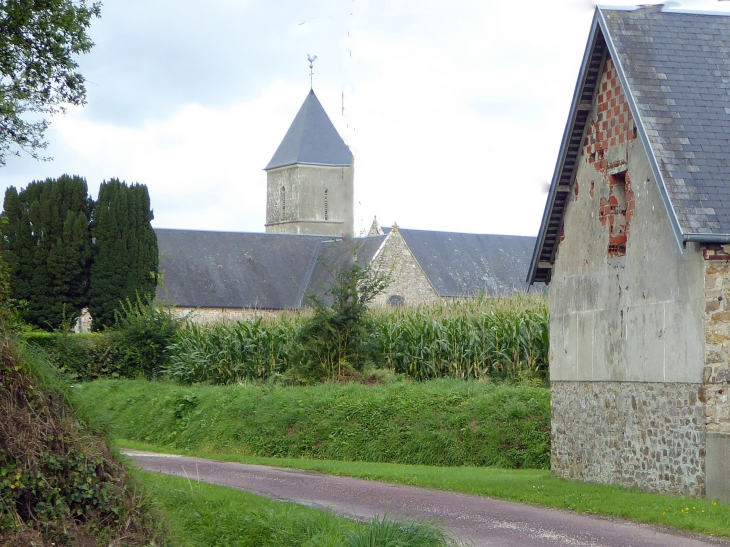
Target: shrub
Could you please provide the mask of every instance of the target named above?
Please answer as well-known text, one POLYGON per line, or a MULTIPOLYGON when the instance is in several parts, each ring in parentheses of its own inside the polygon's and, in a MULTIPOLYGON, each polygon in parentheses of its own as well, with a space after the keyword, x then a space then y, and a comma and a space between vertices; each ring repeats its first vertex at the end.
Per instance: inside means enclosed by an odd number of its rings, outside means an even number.
POLYGON ((160 376, 169 359, 169 347, 174 341, 176 335, 182 324, 183 320, 174 316, 172 309, 158 302, 153 301, 150 296, 144 301, 138 293, 134 301, 127 300, 120 305, 122 311, 115 311, 115 326, 109 335, 116 351, 120 352, 126 377, 142 376, 150 378, 160 376))
POLYGON ((361 371, 372 354, 370 346, 374 329, 368 304, 389 284, 389 277, 372 268, 362 267, 354 261, 331 272, 332 282, 323 298, 311 295, 306 299, 315 312, 304 320, 297 334, 292 357, 295 374, 300 381, 320 380, 337 376, 350 375, 352 371, 361 371))

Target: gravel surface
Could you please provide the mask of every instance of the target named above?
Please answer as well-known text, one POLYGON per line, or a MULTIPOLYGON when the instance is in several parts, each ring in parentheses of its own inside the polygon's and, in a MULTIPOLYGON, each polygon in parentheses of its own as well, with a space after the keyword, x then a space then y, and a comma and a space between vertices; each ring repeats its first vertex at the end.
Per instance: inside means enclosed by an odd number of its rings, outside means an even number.
POLYGON ((544 546, 603 547, 695 547, 730 544, 720 540, 681 533, 671 530, 612 519, 584 516, 569 512, 495 500, 489 498, 334 476, 299 470, 242 464, 129 450, 122 450, 136 465, 146 470, 198 479, 205 482, 237 488, 274 499, 299 503, 318 508, 328 509, 338 514, 356 519, 369 520, 374 516, 387 514, 393 518, 410 518, 437 521, 457 539, 476 546, 525 547, 544 546))

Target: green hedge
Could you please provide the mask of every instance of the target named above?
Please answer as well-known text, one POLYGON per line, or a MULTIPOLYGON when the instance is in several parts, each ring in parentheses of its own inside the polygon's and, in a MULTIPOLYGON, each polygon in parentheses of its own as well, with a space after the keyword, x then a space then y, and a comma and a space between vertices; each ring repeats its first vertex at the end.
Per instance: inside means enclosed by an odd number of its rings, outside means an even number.
POLYGON ((243 385, 183 387, 175 384, 134 380, 102 380, 79 386, 74 390, 75 403, 108 425, 111 434, 118 437, 174 448, 230 452, 272 457, 303 457, 324 459, 452 466, 495 466, 507 468, 548 468, 550 445, 550 412, 549 389, 458 380, 434 380, 427 382, 399 382, 389 385, 335 384, 329 383, 308 387, 291 387, 243 385))
POLYGON ((125 357, 116 337, 110 333, 70 334, 32 332, 23 334, 22 338, 29 344, 40 348, 44 350, 49 361, 72 381, 88 381, 106 377, 136 377, 138 373, 135 367, 125 357))

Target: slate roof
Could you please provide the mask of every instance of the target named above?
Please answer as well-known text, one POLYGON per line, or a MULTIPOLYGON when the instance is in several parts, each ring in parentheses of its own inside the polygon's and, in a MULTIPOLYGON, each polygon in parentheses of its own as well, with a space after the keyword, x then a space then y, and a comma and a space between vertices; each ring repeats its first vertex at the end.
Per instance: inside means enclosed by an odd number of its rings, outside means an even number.
POLYGON ((459 297, 475 295, 483 291, 490 295, 500 295, 509 294, 518 290, 526 291, 529 287, 525 280, 525 275, 529 266, 531 253, 535 245, 535 237, 477 234, 404 229, 398 229, 414 256, 436 290, 440 297, 459 297))
MULTIPOLYGON (((347 262, 353 247, 327 236, 287 234, 245 233, 159 229, 154 231, 157 235, 163 281, 157 292, 160 299, 173 305, 188 308, 218 308, 299 309, 305 302, 305 295, 313 295, 327 301, 327 292, 333 280, 332 273, 347 262)), ((484 290, 490 295, 510 293, 517 289, 527 289, 527 284, 523 280, 535 239, 530 237, 469 234, 399 229, 412 252, 440 296, 447 297, 474 295, 484 290)), ((360 265, 370 264, 387 235, 354 239, 360 265)))
POLYGON ((647 154, 678 242, 692 241, 730 243, 730 166, 728 162, 730 147, 730 17, 722 14, 666 12, 660 5, 636 9, 613 9, 597 8, 577 84, 528 277, 529 281, 549 281, 550 266, 553 262, 560 228, 587 118, 605 51, 613 59, 642 143, 647 154))
POLYGON ((162 286, 158 287, 158 297, 173 305, 184 307, 283 309, 296 309, 300 307, 304 293, 302 289, 307 287, 318 256, 322 237, 309 235, 245 233, 162 229, 156 228, 160 257, 159 271, 163 274, 162 286))
POLYGON ((353 155, 335 128, 314 92, 310 91, 287 132, 265 170, 296 164, 331 166, 351 166, 353 161, 353 155))

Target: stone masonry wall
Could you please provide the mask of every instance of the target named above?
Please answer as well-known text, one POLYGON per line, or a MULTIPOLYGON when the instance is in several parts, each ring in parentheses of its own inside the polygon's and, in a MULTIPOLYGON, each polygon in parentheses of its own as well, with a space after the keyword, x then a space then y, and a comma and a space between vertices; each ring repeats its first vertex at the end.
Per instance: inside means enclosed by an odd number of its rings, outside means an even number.
POLYGON ((194 323, 201 324, 212 324, 222 322, 227 322, 244 321, 254 319, 258 317, 269 318, 273 318, 285 313, 297 313, 289 310, 264 310, 252 309, 230 308, 196 308, 174 307, 173 312, 176 317, 182 318, 190 316, 190 318, 194 323))
POLYGON ((551 386, 552 430, 551 467, 553 474, 559 477, 597 483, 617 484, 626 487, 635 487, 647 491, 690 496, 703 496, 705 492, 705 406, 695 384, 612 382, 553 382, 551 386))
POLYGON ((730 388, 730 245, 704 248, 705 267, 705 302, 706 350, 705 367, 702 380, 706 405, 706 425, 708 433, 730 434, 730 402, 728 402, 728 392, 730 388))
POLYGON ((393 305, 392 298, 397 297, 400 301, 399 305, 405 305, 409 306, 438 301, 438 295, 399 232, 396 225, 385 240, 374 260, 375 265, 378 270, 392 273, 391 282, 384 292, 377 296, 374 302, 375 306, 384 306, 393 305))

